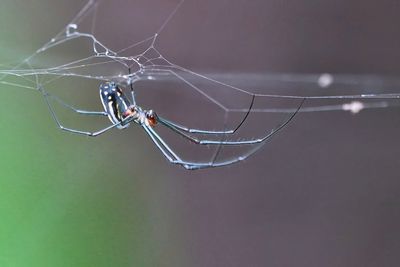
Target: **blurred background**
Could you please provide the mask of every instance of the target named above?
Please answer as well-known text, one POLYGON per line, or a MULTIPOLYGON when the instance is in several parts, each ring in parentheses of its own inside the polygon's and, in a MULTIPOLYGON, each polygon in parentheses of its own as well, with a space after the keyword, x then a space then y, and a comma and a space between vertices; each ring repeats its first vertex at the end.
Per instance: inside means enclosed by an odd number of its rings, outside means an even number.
MULTIPOLYGON (((66 133, 57 128, 41 95, 35 91, 0 85, 1 104, 0 109, 0 266, 122 266, 397 266, 399 261, 400 237, 400 197, 398 137, 400 133, 399 108, 370 109, 355 115, 341 111, 300 113, 291 124, 275 137, 261 150, 243 163, 221 168, 190 172, 168 163, 141 129, 134 127, 124 131, 113 131, 97 138, 89 138, 66 133)), ((268 89, 271 85, 262 78, 271 73, 333 73, 377 75, 383 77, 395 77, 400 74, 399 57, 399 3, 395 1, 304 1, 186 0, 174 17, 161 32, 157 46, 163 55, 178 65, 225 78, 225 82, 246 88, 268 89)), ((20 62, 53 37, 79 12, 85 1, 39 1, 1 0, 0 16, 0 65, 3 69, 20 62)), ((177 0, 127 1, 104 1, 94 32, 105 44, 118 50, 154 33, 177 4, 177 0)), ((194 93, 139 89, 136 94, 145 107, 155 106, 179 110, 186 101, 196 101, 194 93)), ((64 79, 56 91, 82 105, 100 108, 96 82, 91 82, 79 95, 70 93, 69 80, 64 79)), ((304 84, 292 83, 285 93, 304 95, 342 94, 347 92, 347 87, 308 90, 304 84)), ((379 92, 380 88, 370 88, 368 84, 351 89, 351 93, 379 92)), ((384 86, 388 92, 398 92, 399 86, 384 86)), ((70 80, 76 90, 78 82, 70 80)))

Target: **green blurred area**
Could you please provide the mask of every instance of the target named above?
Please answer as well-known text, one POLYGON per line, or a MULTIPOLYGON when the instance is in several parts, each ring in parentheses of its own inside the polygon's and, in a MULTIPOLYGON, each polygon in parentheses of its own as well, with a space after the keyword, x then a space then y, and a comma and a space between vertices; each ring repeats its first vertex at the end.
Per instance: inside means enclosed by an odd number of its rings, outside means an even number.
POLYGON ((129 177, 117 168, 98 168, 107 164, 106 147, 97 147, 85 137, 78 140, 70 136, 64 137, 58 133, 48 116, 42 117, 46 113, 45 106, 39 94, 12 89, 1 86, 2 105, 0 110, 2 130, 0 134, 1 141, 0 180, 0 266, 131 266, 132 261, 144 267, 148 263, 154 264, 150 257, 146 257, 147 247, 151 247, 150 240, 145 236, 148 234, 145 205, 141 204, 140 188, 134 186, 135 176, 129 177), (133 200, 129 195, 137 196, 133 200))
MULTIPOLYGON (((161 220, 155 222, 151 212, 157 211, 157 207, 149 211, 149 192, 157 193, 147 176, 157 172, 144 173, 150 169, 146 164, 146 157, 142 157, 134 168, 130 168, 140 153, 140 148, 136 147, 131 159, 125 155, 132 149, 125 147, 123 141, 113 138, 119 132, 95 139, 61 132, 56 126, 41 95, 37 91, 23 89, 0 84, 0 141, 0 267, 7 267, 102 266, 161 266, 160 262, 179 261, 178 254, 168 252, 163 258, 163 246, 167 241, 157 228, 159 224, 168 225, 168 220, 162 217, 169 211, 160 212, 161 220), (122 146, 123 151, 117 151, 122 146)), ((46 0, 27 4, 38 8, 33 10, 19 1, 2 1, 0 22, 3 26, 0 30, 0 66, 12 61, 19 61, 34 51, 33 46, 42 44, 47 41, 41 32, 32 32, 33 25, 27 25, 39 15, 35 11, 42 10, 46 0)), ((52 4, 46 11, 58 5, 52 4)), ((50 29, 42 29, 47 33, 50 29)), ((166 207, 161 205, 160 210, 166 207)))

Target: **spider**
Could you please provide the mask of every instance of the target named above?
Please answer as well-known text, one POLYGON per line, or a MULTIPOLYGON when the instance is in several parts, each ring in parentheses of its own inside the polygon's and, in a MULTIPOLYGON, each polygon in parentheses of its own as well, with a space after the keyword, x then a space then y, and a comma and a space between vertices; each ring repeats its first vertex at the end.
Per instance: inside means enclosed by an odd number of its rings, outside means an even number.
POLYGON ((66 103, 59 98, 50 94, 41 87, 39 89, 43 95, 53 118, 60 129, 71 133, 95 137, 100 135, 108 131, 113 128, 124 129, 129 127, 132 122, 142 127, 161 152, 170 163, 179 165, 189 170, 217 167, 229 165, 244 160, 259 149, 262 145, 291 121, 299 111, 305 100, 304 98, 296 110, 282 123, 261 138, 236 141, 230 141, 214 138, 234 134, 243 124, 251 112, 255 99, 255 95, 252 96, 251 103, 245 115, 238 125, 233 129, 221 131, 217 131, 194 129, 184 126, 157 115, 153 110, 145 110, 136 104, 134 91, 131 83, 131 99, 128 98, 117 84, 111 81, 101 84, 99 88, 100 97, 104 111, 88 111, 78 109, 66 103), (158 125, 166 127, 182 137, 197 145, 204 145, 219 146, 212 160, 205 162, 197 162, 187 161, 181 158, 163 139, 154 129, 158 125), (110 126, 104 128, 94 132, 90 132, 64 127, 57 116, 49 98, 52 98, 62 105, 82 115, 90 115, 107 116, 111 122, 110 126), (235 158, 218 162, 214 162, 219 150, 223 146, 254 145, 260 144, 250 151, 235 158), (208 139, 200 139, 195 136, 197 134, 207 135, 215 137, 208 139))

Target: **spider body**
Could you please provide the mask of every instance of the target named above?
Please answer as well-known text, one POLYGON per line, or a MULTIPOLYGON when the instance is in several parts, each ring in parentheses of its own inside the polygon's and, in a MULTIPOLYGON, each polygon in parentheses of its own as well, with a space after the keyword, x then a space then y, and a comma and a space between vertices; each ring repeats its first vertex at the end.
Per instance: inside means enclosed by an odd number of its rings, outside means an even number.
POLYGON ((262 145, 291 121, 298 112, 304 102, 304 97, 298 107, 284 122, 273 129, 260 138, 240 140, 233 140, 229 139, 244 123, 248 117, 252 109, 254 103, 255 95, 252 95, 251 103, 247 112, 236 128, 220 130, 212 130, 196 129, 187 127, 157 115, 153 110, 145 110, 136 104, 133 87, 131 84, 131 98, 129 99, 114 81, 102 83, 99 88, 100 98, 104 111, 89 111, 77 109, 64 102, 56 97, 52 96, 41 87, 39 89, 43 94, 53 117, 60 129, 69 132, 93 137, 104 133, 113 128, 124 129, 129 127, 130 123, 134 123, 140 126, 148 135, 167 160, 172 163, 183 167, 190 170, 224 166, 242 161, 258 150, 262 145), (157 132, 154 128, 158 124, 167 128, 196 145, 217 146, 214 157, 209 161, 203 162, 196 162, 183 159, 157 132), (96 132, 90 132, 66 127, 62 125, 55 112, 48 98, 53 98, 62 105, 82 115, 92 115, 107 116, 112 124, 96 132), (221 146, 243 146, 241 145, 255 146, 247 152, 237 157, 216 162, 221 146), (209 136, 204 139, 199 136, 209 136))
POLYGON ((117 124, 116 128, 123 129, 129 127, 129 122, 125 122, 124 119, 129 116, 133 116, 135 112, 134 108, 131 104, 129 100, 118 86, 113 82, 107 82, 100 85, 99 89, 100 97, 104 110, 107 114, 109 119, 113 124, 117 124))
MULTIPOLYGON (((155 112, 151 110, 147 111, 140 108, 139 106, 131 104, 128 98, 118 86, 115 82, 107 82, 100 85, 99 89, 100 97, 104 110, 108 117, 111 122, 119 129, 124 129, 130 126, 130 122, 134 122, 138 124, 144 124, 148 126, 154 127, 157 123, 157 116, 155 112)), ((132 100, 134 101, 134 97, 132 100)))

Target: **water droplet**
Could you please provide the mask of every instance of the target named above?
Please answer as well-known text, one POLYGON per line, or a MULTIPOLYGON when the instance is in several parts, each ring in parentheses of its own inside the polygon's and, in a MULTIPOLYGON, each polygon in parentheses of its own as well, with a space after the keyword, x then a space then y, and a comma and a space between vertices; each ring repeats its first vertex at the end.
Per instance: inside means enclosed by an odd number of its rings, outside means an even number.
POLYGON ((69 36, 70 36, 76 33, 76 31, 78 28, 77 24, 69 24, 67 27, 66 31, 66 35, 69 36))
POLYGON ((326 88, 328 87, 333 83, 334 79, 332 75, 330 74, 324 74, 320 75, 320 76, 318 80, 318 85, 322 88, 326 88))
POLYGON ((364 104, 361 102, 357 101, 353 101, 353 102, 345 104, 343 104, 342 109, 345 111, 349 111, 354 114, 356 114, 360 112, 360 111, 364 109, 364 104))

